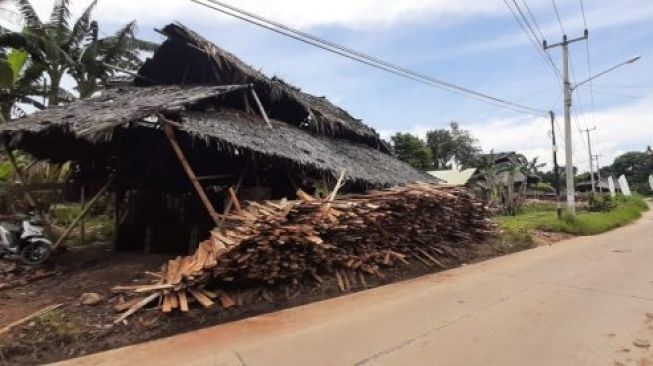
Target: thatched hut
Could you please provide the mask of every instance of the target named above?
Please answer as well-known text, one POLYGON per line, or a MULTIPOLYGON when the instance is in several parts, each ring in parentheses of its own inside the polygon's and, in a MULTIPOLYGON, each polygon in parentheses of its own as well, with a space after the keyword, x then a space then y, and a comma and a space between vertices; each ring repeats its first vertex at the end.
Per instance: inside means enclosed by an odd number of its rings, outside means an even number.
POLYGON ((225 205, 227 187, 239 188, 238 197, 254 200, 292 198, 297 188, 308 190, 324 181, 329 187, 342 172, 346 172, 347 190, 354 191, 433 179, 391 156, 388 148, 375 131, 325 99, 307 94, 277 79, 267 77, 185 27, 173 23, 162 30, 168 38, 141 69, 132 86, 108 90, 97 97, 36 113, 23 119, 0 126, 0 136, 13 148, 25 150, 39 158, 55 162, 74 161, 80 166, 78 177, 82 182, 99 181, 114 177, 111 189, 116 195, 117 249, 144 249, 156 252, 180 252, 202 239, 214 223, 196 196, 191 184, 199 182, 218 213, 225 205), (166 129, 174 127, 174 138, 197 179, 192 182, 172 149, 166 129))

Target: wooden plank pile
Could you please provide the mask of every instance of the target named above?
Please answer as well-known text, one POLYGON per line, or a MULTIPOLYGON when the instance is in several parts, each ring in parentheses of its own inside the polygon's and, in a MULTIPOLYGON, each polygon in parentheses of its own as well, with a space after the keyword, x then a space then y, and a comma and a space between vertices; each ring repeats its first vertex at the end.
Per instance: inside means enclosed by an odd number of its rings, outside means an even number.
MULTIPOLYGON (((446 243, 465 245, 483 240, 495 229, 487 218, 486 208, 462 189, 445 188, 424 184, 415 185, 372 192, 368 194, 344 196, 337 199, 318 200, 300 191, 298 201, 249 203, 245 209, 236 204, 236 212, 224 217, 223 225, 212 232, 210 239, 202 243, 194 255, 168 261, 159 274, 153 274, 158 280, 152 285, 115 287, 114 292, 139 297, 119 304, 121 310, 126 310, 118 322, 155 300, 159 300, 164 313, 175 310, 188 311, 190 300, 209 308, 217 302, 226 309, 243 302, 225 289, 267 288, 277 286, 317 286, 324 281, 333 280, 343 292, 360 285, 366 286, 366 279, 370 276, 384 278, 383 269, 417 261, 431 267, 445 268, 441 258, 456 255, 446 243)), ((261 298, 270 297, 265 290, 259 290, 261 298)))

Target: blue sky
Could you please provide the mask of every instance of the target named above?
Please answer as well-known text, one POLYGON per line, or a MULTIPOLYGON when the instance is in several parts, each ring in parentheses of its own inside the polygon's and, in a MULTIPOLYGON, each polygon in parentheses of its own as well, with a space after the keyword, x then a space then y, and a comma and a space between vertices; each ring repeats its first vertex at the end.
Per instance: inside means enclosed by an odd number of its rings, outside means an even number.
MULTIPOLYGON (((553 74, 523 33, 502 0, 358 0, 354 1, 240 0, 232 4, 305 30, 330 40, 438 78, 541 109, 552 109, 562 116, 561 87, 553 74)), ((449 122, 457 121, 479 138, 485 150, 516 150, 548 162, 551 154, 548 120, 507 111, 391 75, 322 51, 206 9, 188 0, 101 0, 96 13, 104 33, 110 33, 119 25, 133 18, 139 22, 142 37, 160 41, 162 37, 152 30, 177 19, 269 75, 276 75, 316 95, 324 95, 376 129, 386 138, 396 131, 407 131, 422 135, 429 129, 446 127, 449 122)), ((575 163, 583 169, 588 169, 587 149, 577 129, 597 125, 598 131, 593 135, 596 153, 602 154, 605 164, 624 151, 641 150, 653 143, 653 0, 584 0, 590 32, 590 51, 592 67, 595 73, 638 54, 643 59, 595 81, 594 110, 592 114, 589 88, 581 88, 575 96, 574 151, 575 163)), ((552 42, 560 41, 562 35, 550 0, 526 0, 546 37, 552 42)), ((582 35, 583 24, 579 0, 557 0, 565 29, 571 36, 582 35)), ((578 42, 572 48, 572 64, 577 81, 588 77, 586 45, 578 42)), ((32 0, 45 16, 53 0, 32 0)), ((560 49, 551 51, 552 59, 560 66, 560 49)), ((88 1, 72 0, 77 13, 88 1)))

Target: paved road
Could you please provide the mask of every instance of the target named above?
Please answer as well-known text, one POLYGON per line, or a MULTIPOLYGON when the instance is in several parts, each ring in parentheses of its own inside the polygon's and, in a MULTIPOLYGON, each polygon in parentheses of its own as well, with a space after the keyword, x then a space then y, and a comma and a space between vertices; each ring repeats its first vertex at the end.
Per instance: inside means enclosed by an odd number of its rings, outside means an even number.
POLYGON ((345 297, 288 310, 72 361, 68 365, 248 365, 466 365, 653 365, 652 349, 633 345, 637 339, 653 343, 653 319, 645 315, 653 312, 653 214, 649 213, 638 223, 598 237, 579 238, 466 267, 345 297))

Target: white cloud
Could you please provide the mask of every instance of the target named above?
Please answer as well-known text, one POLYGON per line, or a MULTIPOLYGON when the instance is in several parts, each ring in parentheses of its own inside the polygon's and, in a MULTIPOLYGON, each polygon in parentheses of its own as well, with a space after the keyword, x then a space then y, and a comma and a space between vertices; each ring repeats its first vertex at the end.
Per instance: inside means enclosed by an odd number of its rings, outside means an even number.
MULTIPOLYGON (((440 18, 454 16, 465 17, 496 12, 502 9, 499 2, 470 0, 414 0, 410 1, 360 0, 305 1, 301 0, 225 0, 225 2, 290 25, 305 28, 322 25, 338 25, 352 27, 375 25, 387 25, 407 21, 413 22, 420 18, 440 18)), ((184 21, 190 19, 204 23, 211 20, 215 21, 218 13, 200 6, 190 0, 100 0, 96 14, 103 20, 113 22, 124 23, 126 19, 136 19, 142 24, 148 24, 174 20, 184 21)), ((53 0, 32 0, 39 13, 48 16, 53 0)), ((79 13, 91 1, 85 0, 77 0, 72 2, 75 12, 79 13)))
MULTIPOLYGON (((592 135, 593 147, 593 153, 601 155, 600 161, 602 165, 609 165, 618 156, 628 151, 636 150, 641 151, 645 149, 647 145, 653 145, 653 105, 650 101, 653 94, 636 102, 605 110, 596 112, 597 132, 592 135)), ((550 169, 552 161, 552 151, 549 137, 550 123, 547 119, 514 119, 510 120, 494 120, 475 126, 471 126, 472 131, 479 139, 484 149, 488 151, 492 149, 496 151, 515 150, 525 154, 528 158, 540 157, 540 161, 548 163, 550 169)), ((586 144, 575 123, 573 125, 574 165, 578 166, 581 171, 589 170, 589 156, 586 144)), ((565 159, 564 148, 564 137, 558 133, 559 161, 562 165, 565 159)), ((593 116, 587 115, 579 115, 580 120, 590 120, 593 116)), ((562 121, 558 120, 561 131, 563 127, 562 121)))
MULTIPOLYGON (((603 166, 611 164, 616 157, 628 151, 643 151, 646 147, 653 144, 653 93, 636 102, 605 110, 596 112, 597 131, 592 137, 594 154, 601 154, 600 161, 603 166)), ((461 124, 462 128, 471 130, 472 134, 479 139, 484 152, 516 151, 525 155, 530 159, 538 157, 540 162, 547 163, 546 171, 552 168, 552 149, 550 137, 550 120, 546 118, 527 118, 493 119, 473 124, 461 124)), ((582 171, 589 171, 589 155, 583 137, 577 129, 577 125, 573 123, 574 164, 582 171)), ((565 158, 564 149, 563 123, 559 118, 557 131, 558 145, 558 158, 560 165, 564 165, 565 158)), ((424 138, 427 131, 434 127, 414 126, 401 132, 408 132, 424 138)), ((397 131, 381 130, 381 136, 387 139, 397 131)), ((590 115, 580 115, 578 118, 590 120, 590 115)))

